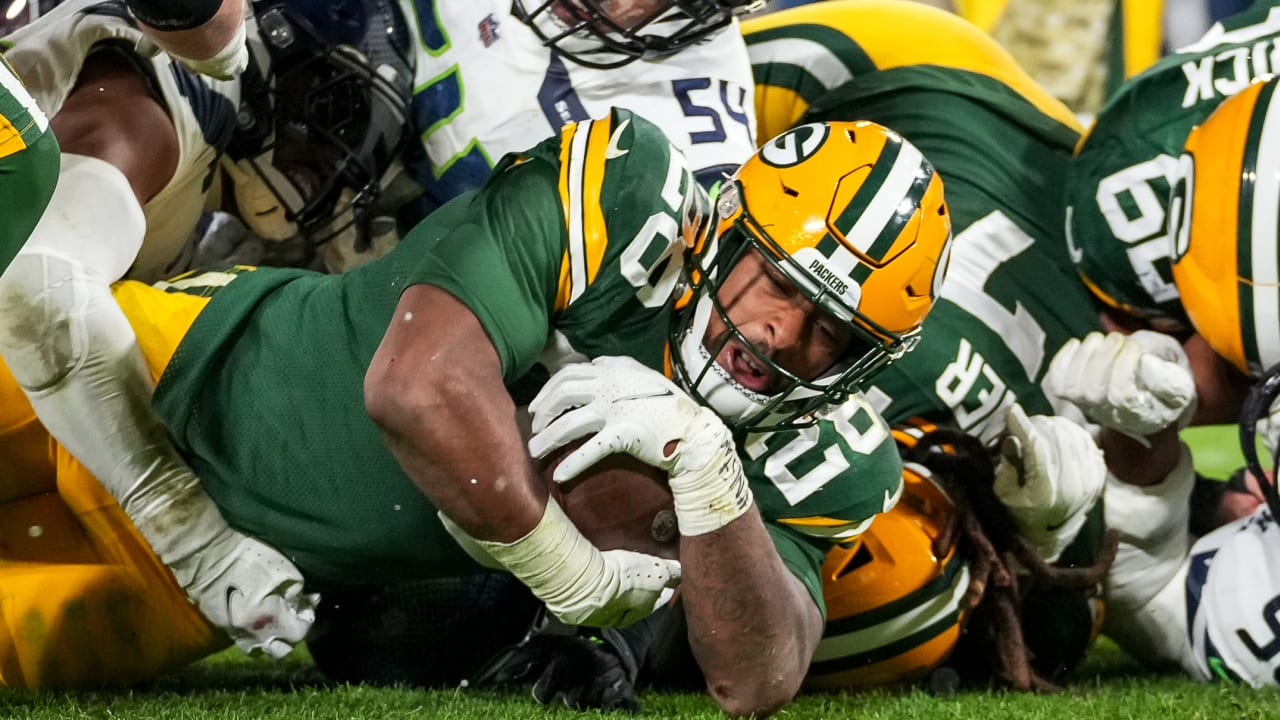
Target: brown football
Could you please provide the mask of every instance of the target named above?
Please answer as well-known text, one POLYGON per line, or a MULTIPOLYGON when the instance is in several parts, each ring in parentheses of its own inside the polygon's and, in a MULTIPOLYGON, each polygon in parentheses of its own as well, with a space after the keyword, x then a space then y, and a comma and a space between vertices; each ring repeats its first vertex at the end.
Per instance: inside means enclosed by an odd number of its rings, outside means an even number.
POLYGON ((582 443, 575 442, 553 453, 541 462, 538 471, 569 517, 583 534, 602 550, 625 549, 672 559, 678 558, 678 531, 666 472, 648 465, 626 454, 617 454, 606 457, 569 482, 558 484, 552 478, 553 470, 566 455, 582 443))

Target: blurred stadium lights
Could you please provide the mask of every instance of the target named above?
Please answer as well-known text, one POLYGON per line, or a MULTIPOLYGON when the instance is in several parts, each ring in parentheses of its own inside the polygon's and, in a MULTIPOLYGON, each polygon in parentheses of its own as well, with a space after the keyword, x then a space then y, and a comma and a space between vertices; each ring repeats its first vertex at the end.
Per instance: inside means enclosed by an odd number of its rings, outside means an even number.
POLYGON ((20 27, 32 21, 61 3, 64 0, 0 0, 0 36, 6 35, 20 27))

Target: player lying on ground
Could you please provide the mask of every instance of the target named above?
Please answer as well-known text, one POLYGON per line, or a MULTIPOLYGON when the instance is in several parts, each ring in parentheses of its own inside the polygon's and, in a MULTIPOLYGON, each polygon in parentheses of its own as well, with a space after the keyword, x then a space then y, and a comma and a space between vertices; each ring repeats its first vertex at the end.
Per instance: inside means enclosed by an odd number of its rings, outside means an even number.
MULTIPOLYGON (((811 119, 851 119, 866 115, 916 137, 948 167, 948 202, 960 202, 952 214, 963 231, 956 253, 967 272, 949 275, 918 349, 870 379, 873 400, 903 421, 914 415, 979 433, 990 443, 1005 435, 1007 410, 1016 400, 1035 415, 1071 409, 1040 386, 1053 352, 1075 336, 1097 329, 1096 306, 1074 275, 1061 242, 1061 206, 1052 200, 1076 139, 1075 119, 1040 88, 990 38, 956 17, 912 3, 856 1, 815 5, 745 21, 744 28, 755 70, 759 121, 773 133, 811 119), (937 124, 939 106, 947 108, 947 124, 937 124), (951 39, 944 47, 927 39, 944 36, 951 39)), ((855 593, 849 588, 877 577, 875 569, 841 574, 835 606, 829 597, 827 635, 810 668, 810 682, 828 687, 904 682, 946 659, 955 644, 959 605, 957 571, 965 562, 955 561, 945 585, 892 607, 894 614, 873 632, 849 632, 894 594, 855 593), (922 613, 934 619, 924 630, 915 625, 922 613)), ((1051 463, 1059 474, 1039 495, 1002 483, 999 489, 1044 560, 1067 566, 1091 565, 1101 557, 1101 508, 1089 515, 1103 479, 1069 471, 1087 466, 1097 451, 1082 428, 1069 431, 1070 419, 1018 418, 1022 446, 1080 456, 1051 463)), ((341 597, 349 632, 332 634, 313 645, 316 659, 329 672, 347 679, 362 676, 426 683, 454 683, 467 674, 437 676, 422 645, 380 630, 396 606, 429 626, 448 624, 437 615, 424 618, 418 597, 439 595, 440 588, 390 588, 373 598, 341 597)), ((1029 595, 1028 606, 1045 610, 1002 637, 1025 631, 1033 672, 1010 670, 1024 663, 1027 647, 988 656, 981 666, 997 667, 1015 688, 1048 687, 1036 673, 1048 679, 1076 665, 1095 633, 1101 592, 1066 594, 1045 583, 1029 595), (1043 615, 1055 615, 1054 634, 1044 632, 1043 615)), ((500 605, 494 581, 477 582, 475 596, 500 605)), ((577 666, 577 660, 546 656, 537 671, 577 666)), ((478 644, 501 642, 481 627, 469 636, 478 644)), ((573 702, 588 706, 598 698, 584 687, 573 702)), ((852 551, 836 550, 828 562, 848 562, 852 551)), ((551 642, 573 647, 572 639, 555 634, 551 642)), ((631 648, 631 660, 644 660, 644 648, 631 648)), ((879 583, 907 582, 881 573, 879 583)), ((527 603, 517 596, 511 604, 523 610, 527 603)), ((558 679, 566 685, 585 675, 558 679)), ((529 667, 512 675, 537 674, 529 667)))
POLYGON ((235 197, 245 218, 264 234, 301 232, 318 241, 362 219, 358 212, 376 197, 380 178, 400 144, 412 69, 406 63, 407 33, 393 5, 370 2, 256 2, 255 66, 239 80, 223 81, 196 75, 153 48, 120 4, 72 0, 6 38, 6 57, 31 78, 31 94, 46 111, 65 151, 50 208, 0 280, 0 353, 50 432, 87 465, 122 504, 204 614, 245 649, 283 654, 304 635, 311 620, 311 599, 301 595, 301 576, 281 554, 229 527, 146 406, 153 383, 129 325, 110 294, 109 283, 124 277, 155 281, 183 265, 185 245, 214 186, 222 181, 218 156, 230 147, 239 154, 235 197), (331 10, 366 18, 364 36, 354 37, 331 10), (181 505, 192 518, 179 529, 163 518, 168 507, 181 505), (331 102, 350 105, 347 112, 330 113, 331 102))
MULTIPOLYGON (((210 299, 158 293, 127 282, 115 289, 159 379, 154 407, 229 522, 287 553, 317 590, 478 571, 436 516, 439 510, 566 621, 602 625, 638 618, 681 573, 681 605, 714 698, 732 714, 767 713, 786 703, 798 688, 822 625, 819 568, 828 538, 856 535, 898 496, 901 468, 884 425, 851 388, 911 345, 944 269, 950 229, 939 182, 919 151, 874 124, 813 124, 770 142, 727 183, 714 215, 679 153, 645 120, 620 110, 605 119, 575 125, 531 151, 510 157, 480 192, 455 200, 414 230, 389 256, 339 277, 270 269, 218 276, 225 285, 210 299), (564 421, 611 447, 637 446, 669 472, 681 534, 680 565, 643 555, 598 551, 572 527, 535 474, 506 388, 539 361, 551 367, 606 354, 630 356, 653 369, 666 365, 718 415, 675 392, 659 373, 601 363, 577 366, 594 401, 564 421), (747 431, 745 482, 727 423, 747 431), (677 313, 670 303, 682 277, 692 281, 693 294, 677 313), (866 167, 869 173, 840 182, 848 167, 866 167), (661 449, 667 439, 683 441, 673 455, 661 449), (635 432, 648 432, 658 445, 635 441, 635 432)), ((556 443, 575 434, 554 423, 545 430, 556 443)))
MULTIPOLYGON (((915 3, 879 1, 827 2, 743 22, 756 76, 760 126, 775 133, 802 122, 867 117, 920 140, 926 155, 944 164, 958 237, 955 259, 962 270, 949 275, 917 349, 871 379, 870 400, 899 422, 918 417, 973 433, 992 446, 1006 434, 1006 416, 1015 402, 1024 409, 1017 426, 1022 447, 1063 455, 1053 463, 1065 476, 1051 478, 1036 492, 1006 481, 996 487, 1043 561, 1066 567, 1093 566, 1102 560, 1101 478, 1071 471, 1086 467, 1098 450, 1069 425, 1081 413, 1042 386, 1056 351, 1098 327, 1096 303, 1076 278, 1062 239, 1061 180, 1079 132, 1071 112, 1035 84, 992 39, 956 17, 915 3), (944 46, 921 38, 950 37, 944 46), (1066 418, 1036 417, 1057 412, 1070 413, 1066 418)), ((853 633, 850 628, 883 610, 872 595, 851 592, 853 584, 904 581, 875 571, 843 573, 833 585, 840 598, 829 607, 827 633, 810 672, 811 684, 829 687, 906 681, 947 660, 960 625, 957 570, 966 564, 954 562, 945 584, 891 607, 892 615, 872 631, 853 633), (922 629, 915 624, 923 612, 936 620, 922 629)), ((334 633, 312 645, 316 659, 333 675, 438 684, 467 677, 464 661, 442 670, 424 644, 380 629, 398 608, 430 626, 453 624, 450 618, 419 612, 421 598, 457 589, 425 586, 385 589, 374 597, 340 597, 351 632, 334 633)), ((977 665, 1021 688, 1039 687, 1078 664, 1096 631, 1101 589, 1066 594, 1042 578, 1026 579, 1028 622, 1001 633, 1003 639, 1026 637, 1001 648, 998 665, 989 653, 977 665), (1046 632, 1043 616, 1058 621, 1046 632)), ((559 660, 546 651, 533 664, 505 676, 555 675, 541 690, 559 685, 582 706, 602 700, 600 679, 616 675, 570 672, 582 663, 581 653, 559 660), (570 688, 585 676, 590 687, 570 688)), ((497 584, 488 578, 461 595, 501 606, 497 584)), ((608 663, 636 672, 647 652, 633 647, 608 663)), ((474 628, 469 648, 503 642, 493 628, 474 628)), ((596 647, 556 634, 551 641, 571 653, 596 647)), ((1155 403, 1165 422, 1183 409, 1155 403)), ((848 563, 849 552, 836 549, 827 562, 848 563)), ((1095 361, 1089 368, 1100 379, 1111 367, 1095 361)), ((677 672, 663 672, 663 681, 689 682, 677 672)), ((1117 372, 1114 386, 1139 389, 1117 372)), ((988 532, 1006 538, 1012 528, 995 526, 988 532)), ((517 596, 513 614, 528 606, 517 596)), ((1189 383, 1180 401, 1189 401, 1189 383)), ((644 636, 644 628, 624 632, 644 636)))

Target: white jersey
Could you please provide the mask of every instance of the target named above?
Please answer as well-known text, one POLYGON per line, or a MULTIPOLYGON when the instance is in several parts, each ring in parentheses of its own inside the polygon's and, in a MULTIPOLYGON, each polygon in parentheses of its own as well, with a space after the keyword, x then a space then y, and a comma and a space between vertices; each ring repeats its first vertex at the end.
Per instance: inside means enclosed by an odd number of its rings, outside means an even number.
POLYGON ((1203 537, 1192 547, 1186 582, 1186 615, 1194 665, 1202 679, 1228 679, 1242 681, 1256 687, 1280 684, 1280 531, 1267 506, 1263 505, 1251 515, 1226 525, 1203 537))
POLYGON ((87 56, 96 49, 111 44, 133 55, 174 123, 180 151, 174 175, 162 190, 143 206, 147 227, 143 245, 127 276, 144 281, 158 280, 182 269, 188 238, 204 208, 207 191, 220 149, 228 142, 234 129, 239 96, 239 81, 219 81, 193 73, 157 49, 136 26, 122 2, 103 2, 95 0, 70 0, 4 38, 6 59, 12 64, 45 114, 52 118, 62 106, 74 86, 87 56))
POLYGON ((427 156, 413 164, 414 176, 427 189, 420 210, 425 211, 485 181, 494 163, 507 152, 523 150, 555 133, 565 123, 603 115, 613 106, 630 109, 658 125, 682 151, 704 186, 737 168, 755 149, 754 87, 749 59, 736 22, 707 40, 657 61, 636 61, 616 69, 591 69, 563 59, 546 47, 526 24, 511 14, 511 0, 469 0, 461 3, 435 0, 400 0, 417 50, 412 116, 427 156))
POLYGON ((1228 524, 1195 541, 1186 530, 1190 496, 1195 480, 1189 451, 1183 446, 1178 466, 1164 481, 1142 488, 1109 477, 1105 499, 1106 524, 1121 534, 1120 546, 1107 580, 1107 617, 1104 631, 1132 656, 1152 667, 1179 667, 1199 679, 1232 679, 1259 686, 1280 684, 1280 531, 1265 504, 1252 514, 1228 524))

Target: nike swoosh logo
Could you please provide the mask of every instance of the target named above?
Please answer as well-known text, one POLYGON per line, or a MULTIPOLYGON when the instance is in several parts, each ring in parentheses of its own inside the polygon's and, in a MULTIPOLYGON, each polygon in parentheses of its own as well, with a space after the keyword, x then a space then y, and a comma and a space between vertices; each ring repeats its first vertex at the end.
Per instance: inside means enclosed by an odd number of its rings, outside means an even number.
POLYGON ((231 605, 234 596, 243 594, 242 590, 237 585, 229 585, 226 590, 225 597, 225 606, 226 618, 229 623, 232 620, 233 616, 231 605))
POLYGON ((624 397, 616 398, 615 397, 614 402, 623 402, 625 401, 673 396, 675 394, 670 390, 665 390, 661 392, 642 393, 624 397))
POLYGON ((622 157, 629 153, 629 149, 623 149, 619 148, 618 143, 622 134, 629 125, 630 118, 624 120, 615 130, 611 136, 609 143, 604 154, 606 159, 614 159, 622 157))
POLYGON ((1071 229, 1073 213, 1073 207, 1069 206, 1066 208, 1065 221, 1065 236, 1070 257, 1073 263, 1078 265, 1082 260, 1084 253, 1075 243, 1071 229))

